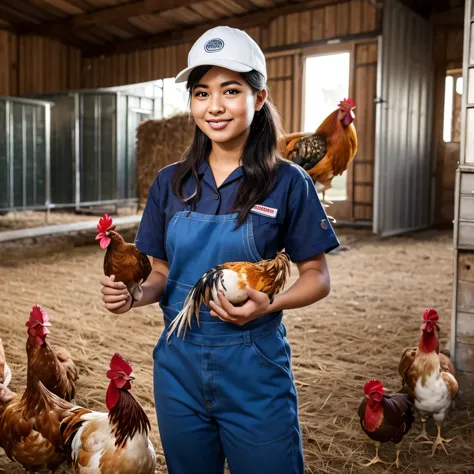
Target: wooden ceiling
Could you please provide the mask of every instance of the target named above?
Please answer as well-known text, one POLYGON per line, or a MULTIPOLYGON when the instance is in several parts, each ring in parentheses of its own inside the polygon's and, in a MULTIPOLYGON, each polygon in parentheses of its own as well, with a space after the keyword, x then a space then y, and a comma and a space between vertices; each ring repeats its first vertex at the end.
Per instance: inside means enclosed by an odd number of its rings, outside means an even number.
MULTIPOLYGON (((7 29, 22 34, 33 34, 58 38, 63 42, 81 49, 87 57, 136 50, 155 46, 176 43, 194 39, 207 29, 220 24, 244 28, 264 24, 277 16, 293 13, 330 4, 339 3, 343 0, 214 0, 210 1, 188 0, 0 0, 0 29, 7 29)), ((461 6, 465 0, 400 0, 424 16, 461 6)), ((376 4, 381 0, 362 0, 376 4)))

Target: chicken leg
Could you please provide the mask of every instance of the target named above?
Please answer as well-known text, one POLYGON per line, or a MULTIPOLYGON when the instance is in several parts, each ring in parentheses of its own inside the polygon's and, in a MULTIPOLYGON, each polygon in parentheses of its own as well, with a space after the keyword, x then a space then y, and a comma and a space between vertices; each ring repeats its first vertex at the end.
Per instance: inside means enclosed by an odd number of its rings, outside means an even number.
POLYGON ((447 455, 448 453, 444 444, 442 443, 449 443, 453 438, 449 439, 445 439, 441 437, 441 422, 435 420, 435 421, 437 428, 438 434, 437 432, 437 437, 433 444, 431 457, 433 457, 438 446, 441 446, 444 450, 447 455))
MULTIPOLYGON (((428 441, 431 445, 432 442, 428 436, 426 429, 426 425, 427 419, 425 418, 421 418, 423 429, 422 427, 422 431, 415 439, 416 442, 419 439, 424 439, 428 441)), ((421 443, 426 443, 426 441, 424 442, 421 443)))
POLYGON ((385 463, 379 456, 379 449, 381 445, 381 443, 379 442, 375 442, 376 451, 376 455, 369 463, 361 465, 364 467, 368 467, 379 462, 384 463, 385 463))
POLYGON ((395 464, 398 469, 399 467, 399 457, 401 449, 400 450, 401 444, 401 442, 397 444, 395 444, 396 452, 396 457, 395 464))

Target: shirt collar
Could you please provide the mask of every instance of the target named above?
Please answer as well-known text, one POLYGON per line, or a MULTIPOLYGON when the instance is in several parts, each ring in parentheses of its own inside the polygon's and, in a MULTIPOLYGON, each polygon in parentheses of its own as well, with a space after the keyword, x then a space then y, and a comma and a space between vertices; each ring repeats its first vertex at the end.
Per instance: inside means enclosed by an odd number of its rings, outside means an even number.
MULTIPOLYGON (((215 182, 214 178, 212 174, 212 169, 211 169, 207 160, 205 160, 199 165, 198 170, 198 174, 200 179, 202 179, 204 175, 204 180, 209 184, 215 186, 215 182)), ((234 170, 226 179, 222 184, 221 187, 231 183, 236 180, 241 178, 244 174, 243 166, 240 166, 234 170)))

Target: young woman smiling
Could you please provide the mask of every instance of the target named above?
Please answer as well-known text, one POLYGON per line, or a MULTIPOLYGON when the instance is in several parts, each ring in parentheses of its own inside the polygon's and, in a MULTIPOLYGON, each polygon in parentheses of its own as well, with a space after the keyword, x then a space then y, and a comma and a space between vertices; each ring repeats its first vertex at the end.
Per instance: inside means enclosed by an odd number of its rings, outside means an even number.
POLYGON ((300 430, 297 412, 297 394, 291 369, 290 350, 282 320, 282 310, 307 306, 323 298, 329 293, 330 285, 325 253, 339 245, 312 183, 305 171, 280 157, 277 150, 280 121, 275 109, 268 100, 265 58, 259 46, 243 31, 226 27, 208 30, 193 46, 188 56, 188 67, 177 76, 176 82, 187 81, 192 114, 196 123, 194 138, 182 161, 160 170, 151 187, 136 242, 138 248, 153 258, 153 271, 143 286, 143 299, 133 303, 125 286, 106 276, 101 280, 103 297, 107 309, 118 314, 127 312, 129 308, 159 302, 164 314, 165 328, 153 352, 155 401, 162 444, 170 474, 223 474, 226 457, 233 474, 303 474, 304 468, 300 430), (249 301, 236 308, 220 294, 221 306, 201 307, 200 326, 186 332, 184 340, 172 335, 168 342, 166 329, 182 308, 187 294, 203 273, 218 264, 234 261, 256 261, 273 258, 283 247, 297 267, 300 278, 286 291, 276 296, 272 303, 266 294, 248 288, 249 301))

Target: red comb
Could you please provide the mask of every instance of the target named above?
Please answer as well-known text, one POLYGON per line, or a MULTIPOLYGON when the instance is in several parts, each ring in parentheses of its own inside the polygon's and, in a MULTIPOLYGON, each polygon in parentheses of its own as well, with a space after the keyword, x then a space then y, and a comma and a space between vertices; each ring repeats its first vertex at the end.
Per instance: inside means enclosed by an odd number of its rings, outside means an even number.
POLYGON ((100 219, 98 224, 97 225, 97 231, 105 233, 112 225, 113 221, 111 217, 107 214, 103 214, 105 215, 100 219))
POLYGON ((49 321, 49 317, 46 311, 43 310, 40 306, 36 305, 34 305, 30 313, 30 317, 29 321, 37 321, 42 325, 47 326, 51 326, 51 324, 49 321))
POLYGON ((132 372, 133 370, 131 366, 119 353, 115 353, 111 360, 110 365, 110 369, 115 372, 121 372, 125 373, 128 377, 132 372))
POLYGON ((339 108, 344 108, 344 109, 348 108, 352 109, 356 106, 354 101, 350 98, 344 98, 338 105, 339 108))
POLYGON ((373 392, 385 394, 385 391, 383 388, 383 384, 379 381, 375 379, 374 379, 367 381, 364 386, 364 394, 370 396, 373 392))
POLYGON ((439 318, 439 316, 436 310, 431 308, 426 310, 425 311, 423 314, 423 321, 428 321, 437 322, 439 318))

